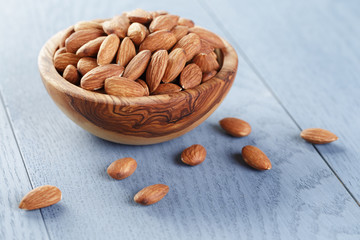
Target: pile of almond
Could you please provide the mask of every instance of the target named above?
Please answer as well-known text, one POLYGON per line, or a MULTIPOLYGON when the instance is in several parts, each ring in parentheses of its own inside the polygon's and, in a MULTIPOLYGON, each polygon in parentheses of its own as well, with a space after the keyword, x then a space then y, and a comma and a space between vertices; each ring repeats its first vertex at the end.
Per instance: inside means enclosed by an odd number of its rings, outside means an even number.
POLYGON ((164 11, 158 11, 150 12, 139 8, 108 20, 81 21, 65 31, 58 50, 54 53, 54 65, 57 70, 66 80, 87 90, 96 91, 113 95, 131 97, 164 94, 178 92, 195 87, 215 76, 220 67, 219 60, 220 49, 224 47, 224 43, 216 34, 195 25, 192 20, 169 14, 164 11))

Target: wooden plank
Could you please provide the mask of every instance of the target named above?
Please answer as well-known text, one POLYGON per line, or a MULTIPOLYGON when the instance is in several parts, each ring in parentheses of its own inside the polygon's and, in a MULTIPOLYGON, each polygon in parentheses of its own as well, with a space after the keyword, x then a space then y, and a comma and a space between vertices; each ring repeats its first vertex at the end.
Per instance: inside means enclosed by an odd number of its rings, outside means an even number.
POLYGON ((360 4, 356 1, 327 1, 323 0, 311 1, 279 1, 275 4, 271 1, 266 0, 253 2, 233 0, 224 1, 220 6, 216 6, 217 1, 201 1, 212 10, 210 14, 216 14, 218 26, 223 27, 236 46, 244 51, 252 65, 302 129, 317 127, 329 129, 339 136, 340 141, 330 144, 316 147, 326 161, 360 203, 360 149, 357 145, 360 141, 360 121, 359 81, 360 73, 359 67, 360 61, 360 30, 359 26, 360 18, 360 4))
MULTIPOLYGON (((127 146, 110 143, 94 137, 78 127, 65 117, 50 99, 41 83, 36 64, 36 57, 41 45, 53 33, 79 20, 111 16, 122 11, 140 7, 150 9, 165 9, 163 1, 142 1, 134 3, 107 1, 98 2, 84 1, 62 1, 57 3, 43 2, 37 4, 12 1, 8 7, 16 10, 1 14, 1 18, 13 19, 13 27, 6 38, 0 39, 4 52, 0 61, 6 71, 0 73, 4 88, 4 97, 10 112, 16 135, 34 185, 54 184, 63 191, 63 201, 42 211, 51 239, 107 239, 111 238, 150 239, 358 239, 360 235, 359 223, 360 211, 358 207, 312 146, 295 137, 298 133, 297 127, 242 58, 239 59, 239 72, 233 88, 220 108, 203 124, 193 131, 175 140, 151 146, 127 146), (240 156, 241 147, 248 144, 258 145, 271 158, 274 167, 271 171, 257 172, 245 166, 240 156), (144 186, 156 183, 164 183, 170 185, 170 191, 164 200, 153 206, 145 207, 134 204, 132 200, 133 195, 144 186), (218 127, 218 120, 228 116, 240 117, 250 122, 254 131, 249 137, 237 139, 225 135, 218 127), (132 155, 138 162, 138 168, 132 177, 121 181, 112 180, 106 174, 106 167, 115 159, 132 155), (195 167, 184 166, 178 159, 183 148, 196 143, 202 144, 207 148, 208 157, 202 165, 195 167), (25 46, 17 35, 32 35, 25 46), (21 55, 21 62, 12 57, 21 55)), ((222 34, 200 4, 191 1, 183 1, 165 8, 170 11, 194 19, 198 24, 222 34)))
POLYGON ((48 239, 48 235, 46 231, 45 225, 39 210, 29 212, 19 209, 18 205, 21 199, 27 192, 31 190, 31 185, 15 139, 2 102, 0 94, 0 177, 0 239, 48 239))

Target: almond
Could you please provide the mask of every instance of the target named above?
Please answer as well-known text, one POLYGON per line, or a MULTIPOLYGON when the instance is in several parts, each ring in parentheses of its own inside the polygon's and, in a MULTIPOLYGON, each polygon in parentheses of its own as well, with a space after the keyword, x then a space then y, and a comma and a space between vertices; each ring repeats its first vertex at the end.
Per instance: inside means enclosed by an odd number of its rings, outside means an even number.
POLYGON ((128 177, 133 174, 137 167, 137 163, 134 159, 130 157, 126 157, 126 158, 119 159, 110 164, 108 168, 107 167, 107 172, 109 176, 115 179, 120 180, 124 179, 128 177))
POLYGON ((201 44, 201 47, 199 51, 199 53, 203 53, 208 54, 213 52, 214 50, 214 49, 211 44, 207 41, 203 39, 200 40, 201 44))
POLYGON ((162 10, 158 10, 156 11, 152 11, 151 14, 153 18, 153 19, 160 15, 166 15, 169 13, 166 11, 162 10))
POLYGON ((146 72, 146 81, 149 87, 149 91, 152 93, 159 85, 164 75, 167 66, 168 60, 168 52, 165 50, 159 50, 152 55, 152 56, 146 72))
POLYGON ((119 50, 117 54, 116 60, 117 64, 121 65, 125 67, 129 63, 131 59, 136 56, 136 51, 135 46, 131 39, 129 37, 125 37, 121 43, 120 46, 119 50))
POLYGON ((163 30, 165 31, 160 31, 149 34, 144 40, 141 44, 139 48, 139 51, 145 50, 149 50, 152 52, 162 49, 169 50, 176 42, 177 41, 174 35, 169 31, 163 30))
POLYGON ((203 28, 197 26, 195 27, 189 28, 189 32, 197 34, 200 38, 205 40, 209 42, 213 47, 218 48, 224 48, 225 46, 223 42, 220 37, 219 37, 215 34, 203 28))
POLYGON ((103 30, 102 24, 97 22, 91 21, 81 21, 79 22, 74 25, 74 30, 76 31, 88 29, 98 29, 103 30))
POLYGON ((199 36, 193 33, 191 33, 187 35, 180 39, 174 47, 174 49, 177 48, 183 48, 186 54, 186 61, 190 61, 199 51, 201 48, 201 44, 199 36))
POLYGON ((145 205, 150 205, 156 203, 166 196, 169 190, 169 188, 167 185, 161 184, 154 184, 156 185, 151 185, 140 190, 134 197, 134 201, 140 204, 145 205))
POLYGON ((319 128, 310 128, 302 131, 300 135, 303 139, 311 143, 316 144, 324 144, 332 142, 338 140, 338 137, 333 133, 327 130, 319 128))
POLYGON ((142 9, 136 9, 132 11, 127 13, 127 16, 131 22, 135 22, 143 24, 145 24, 149 23, 152 19, 152 14, 149 12, 142 9))
POLYGON ((60 48, 55 52, 53 59, 54 57, 54 60, 57 56, 58 55, 64 53, 66 53, 66 48, 64 47, 60 48))
POLYGON ((114 58, 118 50, 120 44, 120 40, 116 34, 109 34, 102 43, 99 49, 99 51, 97 57, 97 61, 98 65, 103 65, 110 64, 114 58))
POLYGON ((219 69, 219 64, 216 59, 213 55, 201 53, 194 57, 193 62, 194 63, 198 65, 201 68, 202 72, 208 72, 219 69))
POLYGON ((131 80, 135 80, 139 78, 144 72, 147 66, 151 56, 151 52, 149 50, 145 50, 140 52, 129 62, 129 63, 126 67, 124 72, 123 77, 127 78, 131 80))
POLYGON ((80 84, 82 88, 89 90, 96 90, 102 88, 104 84, 105 79, 115 76, 119 76, 123 73, 124 69, 122 66, 114 64, 109 64, 107 65, 99 66, 86 73, 82 78, 80 84))
POLYGON ((164 83, 168 83, 173 81, 180 73, 183 69, 186 63, 186 56, 185 51, 181 48, 177 48, 173 50, 172 50, 170 54, 169 55, 167 66, 163 77, 162 80, 164 83))
POLYGON ((79 61, 80 57, 72 53, 64 53, 57 55, 54 60, 54 64, 55 68, 59 71, 63 71, 68 65, 72 65, 76 66, 78 61, 79 61))
POLYGON ((254 146, 248 145, 242 148, 242 156, 245 162, 246 163, 250 166, 258 170, 268 170, 272 168, 272 167, 271 163, 268 157, 258 148, 254 146))
POLYGON ((97 67, 97 60, 95 58, 87 57, 83 57, 78 61, 77 66, 78 71, 82 74, 80 75, 84 75, 91 70, 97 67))
POLYGON ((145 81, 141 79, 137 79, 135 82, 139 83, 144 89, 144 96, 149 96, 150 94, 149 88, 145 81))
POLYGON ((194 27, 195 24, 194 23, 192 20, 180 17, 177 23, 177 24, 182 26, 186 26, 190 28, 194 27))
POLYGON ((251 132, 251 128, 250 124, 243 120, 236 118, 232 118, 228 117, 230 118, 225 118, 220 121, 219 123, 222 128, 229 134, 235 137, 241 137, 248 136, 251 132))
POLYGON ((63 31, 63 34, 61 38, 59 47, 61 47, 59 48, 65 47, 65 42, 68 37, 74 32, 74 28, 75 27, 71 26, 69 27, 63 31))
POLYGON ((184 37, 184 36, 188 34, 188 27, 186 26, 175 26, 171 31, 171 33, 173 33, 177 41, 184 37))
POLYGON ((68 81, 73 84, 78 85, 80 81, 80 77, 76 67, 72 65, 68 65, 65 69, 63 73, 63 78, 64 78, 68 81))
POLYGON ((202 77, 202 72, 200 68, 200 67, 193 63, 186 66, 182 71, 180 75, 180 84, 183 89, 189 89, 199 85, 201 83, 202 77))
POLYGON ((107 79, 106 78, 104 87, 107 94, 124 97, 135 97, 144 96, 145 94, 145 90, 142 85, 141 85, 133 80, 123 77, 112 77, 107 79))
POLYGON ((116 16, 114 17, 110 20, 106 21, 102 24, 104 32, 109 35, 114 33, 115 34, 121 39, 125 37, 126 37, 127 31, 130 24, 129 19, 124 15, 120 15, 122 16, 116 16))
POLYGON ((162 30, 166 30, 170 31, 175 25, 176 27, 179 17, 180 16, 166 14, 168 15, 161 15, 156 17, 151 23, 149 27, 149 29, 151 33, 162 30))
POLYGON ((62 193, 61 192, 57 187, 49 185, 45 185, 36 188, 32 190, 24 196, 19 205, 19 208, 27 210, 32 210, 47 207, 51 205, 55 204, 60 201, 62 197, 62 193))
POLYGON ((217 73, 217 71, 215 70, 213 70, 209 72, 204 72, 202 76, 202 83, 206 82, 207 81, 214 77, 217 73))
POLYGON ((129 27, 127 32, 127 36, 137 45, 140 45, 141 43, 149 33, 147 28, 143 25, 139 23, 132 23, 129 27))
POLYGON ((65 45, 67 52, 74 53, 83 45, 88 42, 99 37, 103 35, 105 33, 101 30, 97 29, 87 29, 85 30, 81 30, 73 33, 66 39, 65 44, 65 45))
POLYGON ((97 56, 99 49, 106 37, 104 36, 100 36, 102 37, 99 37, 86 43, 77 50, 76 55, 80 56, 81 57, 93 57, 97 56))
POLYGON ((205 160, 206 156, 207 153, 205 148, 202 145, 196 144, 187 148, 182 152, 181 157, 181 161, 185 163, 186 164, 193 166, 200 164, 205 160))
POLYGON ((180 92, 182 89, 181 87, 176 84, 170 83, 163 83, 165 84, 160 84, 152 94, 155 95, 168 94, 180 92))

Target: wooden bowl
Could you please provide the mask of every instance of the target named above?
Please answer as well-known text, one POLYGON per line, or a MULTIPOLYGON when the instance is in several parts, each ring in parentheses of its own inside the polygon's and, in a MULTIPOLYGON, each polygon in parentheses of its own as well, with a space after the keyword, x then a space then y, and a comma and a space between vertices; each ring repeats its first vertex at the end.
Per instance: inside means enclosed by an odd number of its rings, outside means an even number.
POLYGON ((99 137, 117 143, 136 145, 142 145, 159 143, 178 137, 195 128, 211 115, 220 104, 228 92, 234 80, 237 69, 238 58, 236 52, 230 44, 224 41, 226 47, 222 51, 222 67, 216 76, 204 83, 192 89, 171 94, 137 97, 118 97, 85 90, 66 81, 56 70, 53 64, 53 56, 59 45, 63 31, 61 31, 48 40, 39 53, 38 63, 41 76, 44 84, 49 94, 61 110, 72 120, 82 128, 99 137))

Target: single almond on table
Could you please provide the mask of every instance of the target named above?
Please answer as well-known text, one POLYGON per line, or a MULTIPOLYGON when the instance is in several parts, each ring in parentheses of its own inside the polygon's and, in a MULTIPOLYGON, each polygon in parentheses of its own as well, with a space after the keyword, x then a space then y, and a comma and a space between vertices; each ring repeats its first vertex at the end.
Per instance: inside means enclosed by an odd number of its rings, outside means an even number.
POLYGON ((127 32, 127 36, 132 40, 134 44, 139 45, 140 45, 145 38, 149 33, 146 27, 143 25, 139 23, 135 22, 130 25, 127 32))
POLYGON ((189 64, 183 69, 180 75, 180 84, 183 89, 189 89, 199 85, 201 83, 202 77, 202 72, 200 68, 200 67, 195 64, 189 64))
POLYGON ((149 87, 149 90, 151 93, 154 92, 159 85, 164 75, 167 66, 168 60, 168 52, 165 50, 157 50, 152 56, 146 72, 146 81, 149 87))
POLYGON ((271 162, 270 161, 268 157, 258 148, 254 146, 248 145, 242 148, 242 156, 245 162, 246 163, 250 166, 258 170, 268 170, 272 168, 271 162))
POLYGON ((64 71, 65 69, 68 65, 72 65, 76 66, 80 58, 80 57, 73 53, 61 53, 63 54, 58 54, 54 59, 54 64, 55 68, 59 71, 64 71))
POLYGON ((143 50, 145 51, 140 51, 128 64, 125 69, 123 76, 123 77, 127 78, 131 80, 135 80, 139 78, 144 72, 145 71, 151 56, 151 52, 148 50, 143 50))
POLYGON ((149 23, 152 19, 152 14, 149 12, 142 9, 136 9, 127 13, 127 16, 131 22, 137 22, 143 24, 149 23))
POLYGON ((202 76, 202 83, 206 82, 207 81, 214 77, 217 73, 217 71, 215 70, 213 70, 209 72, 204 72, 202 76))
POLYGON ((196 26, 195 27, 189 28, 189 32, 197 34, 200 38, 205 40, 209 42, 213 47, 217 48, 221 48, 221 49, 225 47, 224 43, 221 39, 221 38, 216 35, 216 34, 209 31, 203 28, 196 26))
POLYGON ((139 50, 140 51, 145 50, 149 50, 152 52, 162 49, 168 50, 172 47, 173 47, 177 40, 176 39, 174 35, 174 34, 169 31, 163 30, 164 31, 159 31, 149 34, 140 45, 139 50))
POLYGON ((187 148, 182 152, 181 157, 181 161, 185 163, 186 164, 193 166, 200 164, 205 160, 206 156, 207 153, 205 148, 202 145, 196 144, 187 148))
POLYGON ((114 76, 114 77, 107 78, 104 85, 105 91, 107 94, 112 95, 124 97, 135 97, 144 96, 145 94, 145 90, 143 86, 137 82, 124 77, 118 77, 114 76))
POLYGON ((164 83, 168 83, 173 81, 180 73, 183 69, 186 63, 186 56, 185 51, 181 48, 177 48, 173 50, 172 50, 170 54, 169 55, 167 66, 163 77, 162 80, 164 83))
POLYGON ((149 27, 149 29, 151 33, 162 30, 166 30, 170 31, 172 28, 176 26, 179 18, 179 16, 167 14, 168 15, 161 15, 156 17, 151 23, 149 27))
POLYGON ((66 39, 65 44, 65 45, 67 52, 72 53, 76 53, 78 49, 86 43, 99 37, 105 34, 104 33, 103 31, 98 29, 87 29, 85 30, 81 30, 73 33, 66 39))
POLYGON ((138 83, 144 88, 144 96, 149 96, 150 94, 149 88, 145 81, 141 79, 138 79, 134 81, 138 83))
POLYGON ((126 67, 126 66, 130 61, 134 57, 136 56, 136 49, 134 44, 130 38, 129 37, 125 37, 122 41, 119 48, 116 59, 116 63, 122 66, 126 67))
POLYGON ((73 84, 78 85, 80 81, 80 77, 76 67, 72 65, 68 65, 65 69, 63 73, 63 78, 64 78, 68 81, 73 84))
POLYGON ((55 59, 59 54, 66 53, 66 48, 64 47, 60 48, 55 52, 53 59, 54 58, 55 59))
POLYGON ((84 57, 80 59, 77 64, 77 68, 81 75, 84 75, 91 70, 97 67, 98 67, 97 60, 94 58, 88 57, 84 57))
POLYGON ((86 43, 77 50, 76 55, 80 56, 81 57, 93 57, 97 56, 99 49, 106 37, 104 36, 100 36, 102 37, 99 37, 86 43))
POLYGON ((193 33, 190 33, 179 40, 174 47, 174 49, 179 48, 185 49, 184 50, 186 54, 186 61, 190 61, 199 51, 201 48, 201 42, 199 36, 193 33))
POLYGON ((160 84, 152 94, 154 95, 167 94, 176 93, 181 91, 182 89, 179 85, 171 83, 163 83, 165 84, 160 84))
POLYGON ((218 70, 220 66, 215 57, 210 53, 211 54, 200 53, 193 58, 193 63, 197 64, 200 68, 201 68, 202 72, 210 72, 214 70, 218 70))
POLYGON ((118 50, 120 44, 120 40, 118 36, 115 34, 109 34, 102 43, 99 49, 99 51, 97 55, 97 61, 98 65, 103 65, 110 64, 114 58, 118 50))
POLYGON ((101 88, 105 85, 104 84, 105 79, 115 76, 119 76, 123 73, 124 69, 124 67, 119 65, 113 64, 107 64, 109 65, 105 65, 99 66, 86 73, 82 78, 80 84, 81 87, 87 90, 96 90, 101 88))
POLYGON ((173 33, 177 41, 184 37, 184 36, 188 34, 188 27, 186 26, 176 26, 169 32, 173 33))
POLYGON ((161 184, 154 184, 156 185, 151 185, 140 190, 134 197, 134 201, 140 204, 145 205, 150 205, 156 203, 166 196, 169 191, 169 187, 167 185, 161 184))
POLYGON ((68 37, 74 32, 74 28, 75 27, 72 26, 68 27, 68 28, 64 30, 62 34, 63 34, 61 38, 59 47, 61 47, 59 48, 65 47, 65 42, 68 37))
POLYGON ((57 187, 49 185, 45 185, 36 188, 32 190, 24 196, 19 205, 19 208, 27 210, 32 210, 47 207, 51 205, 55 204, 60 201, 62 197, 62 193, 61 192, 57 187))
POLYGON ((237 118, 233 118, 229 117, 230 118, 225 118, 223 119, 219 122, 221 127, 230 135, 236 137, 241 137, 248 136, 251 132, 251 128, 250 124, 243 120, 237 118))
POLYGON ((117 160, 110 164, 108 168, 107 167, 107 172, 109 176, 115 179, 120 180, 124 179, 128 177, 133 174, 137 167, 137 163, 134 159, 130 157, 125 157, 127 158, 122 158, 117 160))
POLYGON ((77 23, 74 26, 74 30, 76 31, 88 29, 98 29, 103 30, 102 25, 101 23, 93 21, 81 21, 77 23))
POLYGON ((113 33, 115 34, 121 39, 125 37, 126 37, 127 31, 130 24, 129 19, 124 15, 119 15, 121 16, 116 16, 114 17, 110 20, 103 22, 103 24, 102 24, 104 32, 109 35, 113 33))
POLYGON ((303 139, 311 143, 316 144, 324 144, 332 142, 338 140, 338 137, 333 133, 327 130, 319 128, 310 128, 302 131, 300 135, 303 139))

